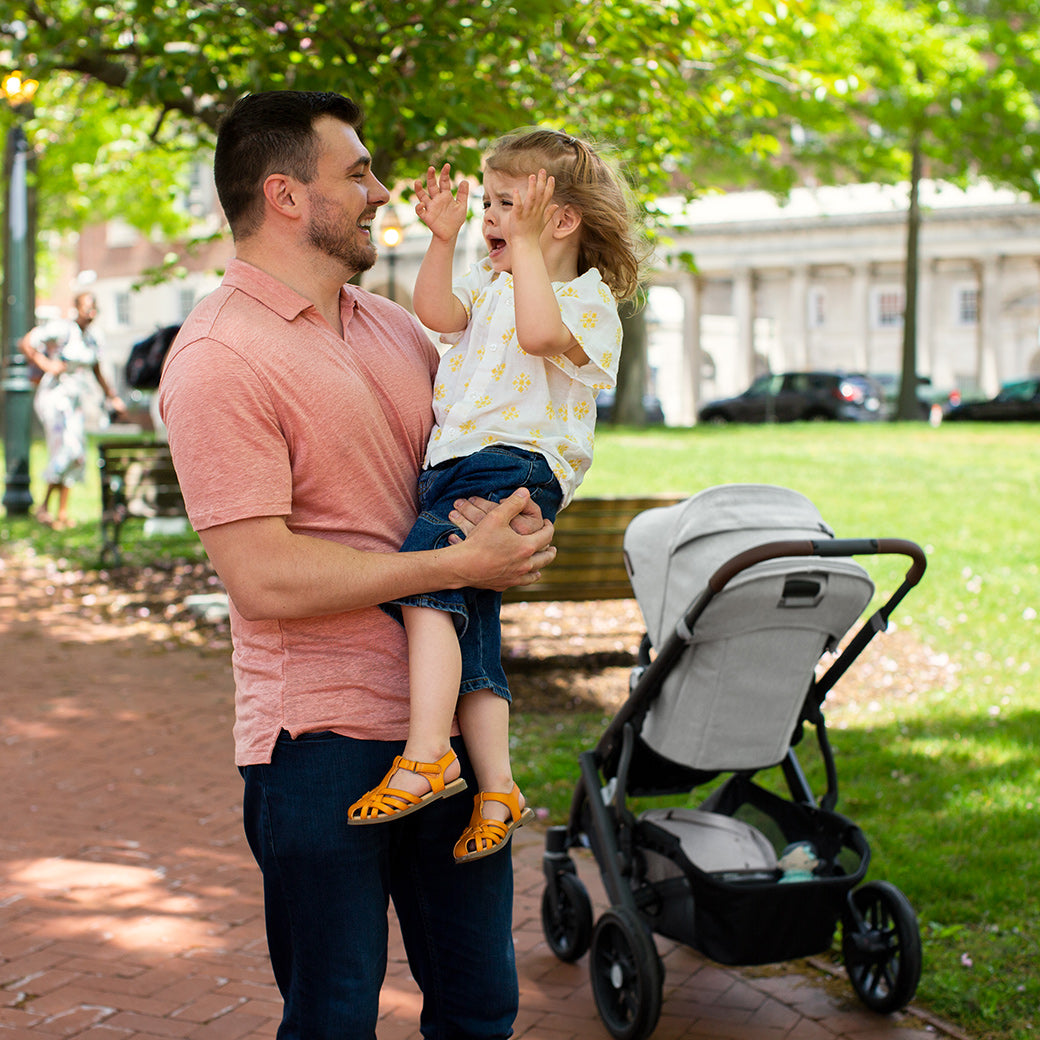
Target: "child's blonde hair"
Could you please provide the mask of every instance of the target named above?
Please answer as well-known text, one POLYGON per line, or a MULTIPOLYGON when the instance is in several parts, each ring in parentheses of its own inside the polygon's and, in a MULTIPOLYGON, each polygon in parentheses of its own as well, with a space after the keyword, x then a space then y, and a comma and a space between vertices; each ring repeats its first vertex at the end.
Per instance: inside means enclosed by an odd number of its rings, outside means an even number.
POLYGON ((634 298, 640 289, 642 261, 638 246, 635 211, 630 192, 622 177, 589 144, 570 135, 548 129, 537 128, 516 130, 495 142, 485 160, 485 167, 512 177, 528 176, 542 169, 555 178, 554 200, 561 206, 571 205, 581 214, 579 275, 595 266, 617 300, 621 302, 634 298))

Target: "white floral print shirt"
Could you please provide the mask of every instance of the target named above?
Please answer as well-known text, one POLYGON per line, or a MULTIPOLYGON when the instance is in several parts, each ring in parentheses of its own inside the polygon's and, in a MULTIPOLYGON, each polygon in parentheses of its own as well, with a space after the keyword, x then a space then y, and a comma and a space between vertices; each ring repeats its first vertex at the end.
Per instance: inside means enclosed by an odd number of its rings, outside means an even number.
POLYGON ((543 358, 527 354, 517 342, 512 274, 494 272, 488 259, 475 264, 453 290, 470 314, 466 330, 456 336, 442 336, 442 342, 451 344, 441 358, 434 387, 435 427, 427 449, 427 467, 475 452, 491 444, 504 444, 539 452, 548 459, 563 489, 563 506, 569 502, 591 464, 596 414, 595 393, 615 385, 623 333, 614 297, 594 267, 570 282, 553 283, 563 320, 590 360, 580 368, 562 355, 543 358))

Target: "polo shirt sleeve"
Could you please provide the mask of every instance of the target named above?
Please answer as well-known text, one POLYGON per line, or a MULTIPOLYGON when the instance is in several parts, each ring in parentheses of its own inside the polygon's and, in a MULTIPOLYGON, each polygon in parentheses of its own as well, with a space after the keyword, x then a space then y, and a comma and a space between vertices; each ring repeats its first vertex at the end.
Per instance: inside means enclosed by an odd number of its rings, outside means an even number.
POLYGON ((190 521, 196 531, 243 519, 266 516, 288 516, 292 508, 292 486, 289 450, 267 385, 243 357, 218 340, 203 338, 182 345, 166 364, 160 391, 160 413, 167 428, 171 452, 190 521))

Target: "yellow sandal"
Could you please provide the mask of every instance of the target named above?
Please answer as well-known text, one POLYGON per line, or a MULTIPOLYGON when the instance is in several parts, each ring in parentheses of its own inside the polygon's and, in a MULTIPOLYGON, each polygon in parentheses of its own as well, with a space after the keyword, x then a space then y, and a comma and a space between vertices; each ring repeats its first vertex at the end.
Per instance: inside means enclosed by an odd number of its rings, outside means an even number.
POLYGON ((458 793, 466 788, 466 782, 461 776, 450 782, 445 781, 445 771, 457 758, 455 752, 449 749, 436 763, 428 763, 409 760, 396 756, 390 769, 379 785, 365 794, 348 809, 348 824, 361 825, 382 823, 408 815, 439 799, 458 793), (424 776, 430 785, 431 791, 421 796, 387 786, 398 768, 424 776))
POLYGON ((454 847, 454 859, 458 864, 485 857, 501 850, 514 830, 533 819, 536 815, 530 808, 522 807, 520 790, 515 783, 510 793, 480 792, 474 797, 474 809, 468 826, 454 847), (485 818, 482 814, 483 803, 493 801, 506 805, 511 814, 508 822, 485 818))

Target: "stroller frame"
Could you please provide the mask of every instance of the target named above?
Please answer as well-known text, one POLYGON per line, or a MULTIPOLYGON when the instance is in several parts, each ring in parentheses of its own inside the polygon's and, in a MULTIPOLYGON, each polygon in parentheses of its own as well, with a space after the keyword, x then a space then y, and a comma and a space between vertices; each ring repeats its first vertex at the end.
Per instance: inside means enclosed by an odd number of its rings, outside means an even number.
POLYGON ((906 539, 810 539, 771 541, 739 553, 717 568, 650 660, 650 637, 644 637, 627 698, 594 749, 579 755, 580 777, 573 795, 568 824, 548 828, 543 864, 546 884, 542 902, 543 929, 549 946, 559 959, 573 963, 589 950, 593 995, 606 1029, 619 1040, 642 1040, 654 1031, 662 1005, 663 970, 652 935, 671 937, 724 964, 765 964, 821 953, 830 948, 839 919, 842 923, 842 954, 853 989, 868 1008, 884 1014, 905 1007, 915 993, 922 966, 917 916, 901 891, 885 881, 863 883, 870 859, 870 847, 857 825, 834 810, 838 800, 837 771, 821 707, 827 695, 877 633, 885 630, 892 612, 925 573, 926 561, 921 547, 906 539), (740 574, 765 561, 799 557, 848 557, 886 554, 905 555, 911 562, 898 589, 866 619, 824 673, 812 679, 791 742, 780 766, 791 800, 760 787, 752 778, 764 768, 705 772, 672 763, 639 744, 638 731, 648 707, 691 644, 698 622, 713 600, 740 574), (775 834, 774 845, 811 839, 829 867, 811 879, 792 885, 760 874, 734 878, 702 871, 683 854, 680 840, 648 812, 637 819, 625 801, 630 793, 686 793, 726 772, 732 773, 695 810, 740 820, 750 818, 775 834), (594 925, 591 903, 569 851, 591 847, 610 906, 594 925), (818 800, 794 751, 807 723, 814 728, 827 788, 818 800), (650 757, 656 779, 652 789, 641 791, 636 761, 650 757))

